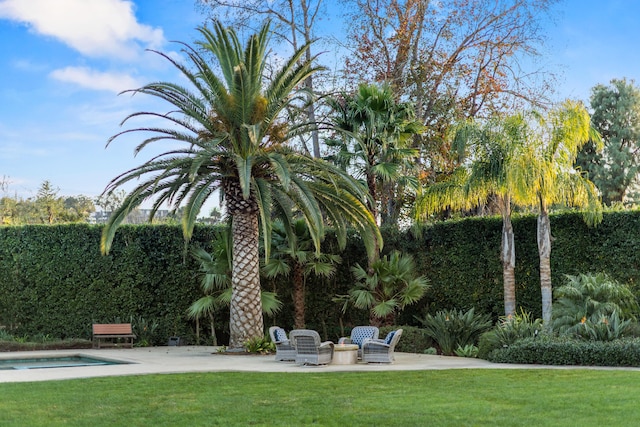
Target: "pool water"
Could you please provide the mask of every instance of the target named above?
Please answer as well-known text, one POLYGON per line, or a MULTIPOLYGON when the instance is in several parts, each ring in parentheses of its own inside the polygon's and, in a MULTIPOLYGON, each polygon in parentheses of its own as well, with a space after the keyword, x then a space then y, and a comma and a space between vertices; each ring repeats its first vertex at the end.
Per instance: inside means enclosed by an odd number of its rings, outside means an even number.
POLYGON ((16 359, 0 359, 0 370, 21 370, 34 369, 51 368, 70 367, 93 366, 107 365, 126 364, 127 362, 100 359, 78 355, 72 355, 74 356, 54 357, 26 358, 16 359))

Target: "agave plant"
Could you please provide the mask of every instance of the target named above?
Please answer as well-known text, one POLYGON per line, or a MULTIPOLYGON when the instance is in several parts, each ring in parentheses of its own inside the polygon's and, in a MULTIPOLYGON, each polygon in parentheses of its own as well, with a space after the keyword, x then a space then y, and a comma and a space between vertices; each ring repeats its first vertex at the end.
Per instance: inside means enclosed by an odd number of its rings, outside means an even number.
POLYGON ((416 319, 422 323, 426 333, 430 337, 437 343, 443 355, 454 355, 457 349, 476 344, 480 335, 492 327, 491 318, 487 315, 476 314, 474 309, 472 308, 464 313, 462 310, 446 310, 440 311, 433 315, 428 314, 423 318, 416 317, 416 319))
POLYGON ((580 323, 569 328, 565 332, 566 334, 595 341, 610 341, 623 337, 629 329, 632 320, 622 320, 616 311, 607 316, 602 316, 597 322, 583 318, 580 323))

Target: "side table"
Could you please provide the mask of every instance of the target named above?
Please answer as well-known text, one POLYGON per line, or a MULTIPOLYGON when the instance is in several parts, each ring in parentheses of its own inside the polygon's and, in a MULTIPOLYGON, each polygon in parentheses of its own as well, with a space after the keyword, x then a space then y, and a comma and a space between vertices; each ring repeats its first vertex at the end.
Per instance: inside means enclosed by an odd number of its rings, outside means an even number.
POLYGON ((357 364, 358 347, 359 348, 357 344, 335 344, 334 347, 334 353, 333 358, 331 363, 337 365, 342 365, 357 364))

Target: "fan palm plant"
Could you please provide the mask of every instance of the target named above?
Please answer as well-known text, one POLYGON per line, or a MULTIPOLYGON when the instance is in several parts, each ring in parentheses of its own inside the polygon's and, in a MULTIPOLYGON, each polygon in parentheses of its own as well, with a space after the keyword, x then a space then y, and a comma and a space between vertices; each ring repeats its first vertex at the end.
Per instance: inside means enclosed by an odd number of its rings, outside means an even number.
POLYGON ((281 221, 275 221, 273 229, 274 236, 272 240, 273 248, 271 257, 263 268, 263 274, 270 278, 281 276, 290 276, 293 283, 294 325, 295 329, 305 329, 305 286, 306 278, 311 275, 326 277, 332 276, 335 271, 335 265, 341 262, 341 257, 335 254, 321 253, 314 251, 313 244, 307 225, 303 220, 297 220, 293 225, 294 234, 288 236, 281 221))
POLYGON ((391 223, 397 219, 399 209, 398 200, 403 200, 405 188, 415 191, 418 185, 417 177, 405 173, 419 155, 417 149, 411 147, 411 137, 421 133, 424 127, 415 117, 414 109, 411 104, 396 102, 390 85, 361 84, 355 94, 344 94, 338 97, 329 98, 329 106, 333 109, 332 122, 332 129, 338 132, 339 138, 327 140, 327 145, 336 151, 329 158, 343 168, 354 171, 357 177, 365 181, 371 196, 370 208, 376 218, 380 217, 382 224, 391 223))
POLYGON ((110 218, 103 231, 101 247, 105 254, 110 249, 117 227, 131 210, 147 200, 153 200, 152 214, 166 203, 174 207, 183 206, 182 225, 185 238, 191 237, 196 218, 204 203, 219 190, 231 220, 233 253, 232 278, 232 295, 230 305, 230 349, 242 349, 244 342, 265 335, 260 295, 259 232, 261 226, 266 255, 269 259, 272 220, 274 216, 280 217, 288 230, 297 214, 306 220, 316 251, 320 250, 325 220, 330 221, 337 231, 340 244, 346 244, 346 225, 351 222, 361 233, 371 258, 382 239, 373 217, 365 205, 366 189, 343 171, 327 162, 305 156, 284 145, 301 127, 291 128, 283 115, 286 108, 297 102, 296 91, 305 79, 319 69, 304 57, 308 44, 295 51, 267 83, 263 77, 266 59, 269 30, 268 23, 249 38, 244 49, 235 32, 214 21, 213 28, 198 27, 202 38, 197 49, 182 43, 189 64, 182 64, 168 55, 158 52, 181 72, 190 87, 168 82, 151 83, 133 91, 162 99, 172 106, 170 113, 140 112, 127 116, 123 122, 142 117, 166 121, 167 127, 140 127, 126 130, 115 135, 109 141, 132 132, 143 132, 146 136, 136 149, 136 153, 157 141, 172 141, 176 147, 118 176, 107 185, 106 194, 132 183, 134 187, 110 218), (217 75, 215 66, 219 67, 221 77, 217 75))
POLYGON ((384 256, 372 263, 368 270, 356 264, 351 270, 357 282, 347 296, 338 297, 338 300, 344 300, 343 311, 350 302, 357 308, 370 310, 370 323, 374 325, 393 325, 398 312, 421 299, 429 287, 427 279, 423 276, 417 276, 413 258, 409 255, 404 255, 397 251, 393 251, 389 256, 384 256))

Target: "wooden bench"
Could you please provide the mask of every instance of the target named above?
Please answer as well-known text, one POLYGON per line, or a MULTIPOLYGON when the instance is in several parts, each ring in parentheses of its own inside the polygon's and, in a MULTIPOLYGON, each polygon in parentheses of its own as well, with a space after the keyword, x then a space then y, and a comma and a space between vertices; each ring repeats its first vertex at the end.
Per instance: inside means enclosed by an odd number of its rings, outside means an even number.
POLYGON ((133 340, 137 337, 132 331, 132 327, 130 323, 124 324, 93 324, 93 348, 101 348, 101 344, 106 347, 115 347, 120 346, 132 348, 133 346, 133 340), (125 342, 118 342, 123 338, 125 342), (108 342, 102 342, 102 340, 108 340, 108 342))

